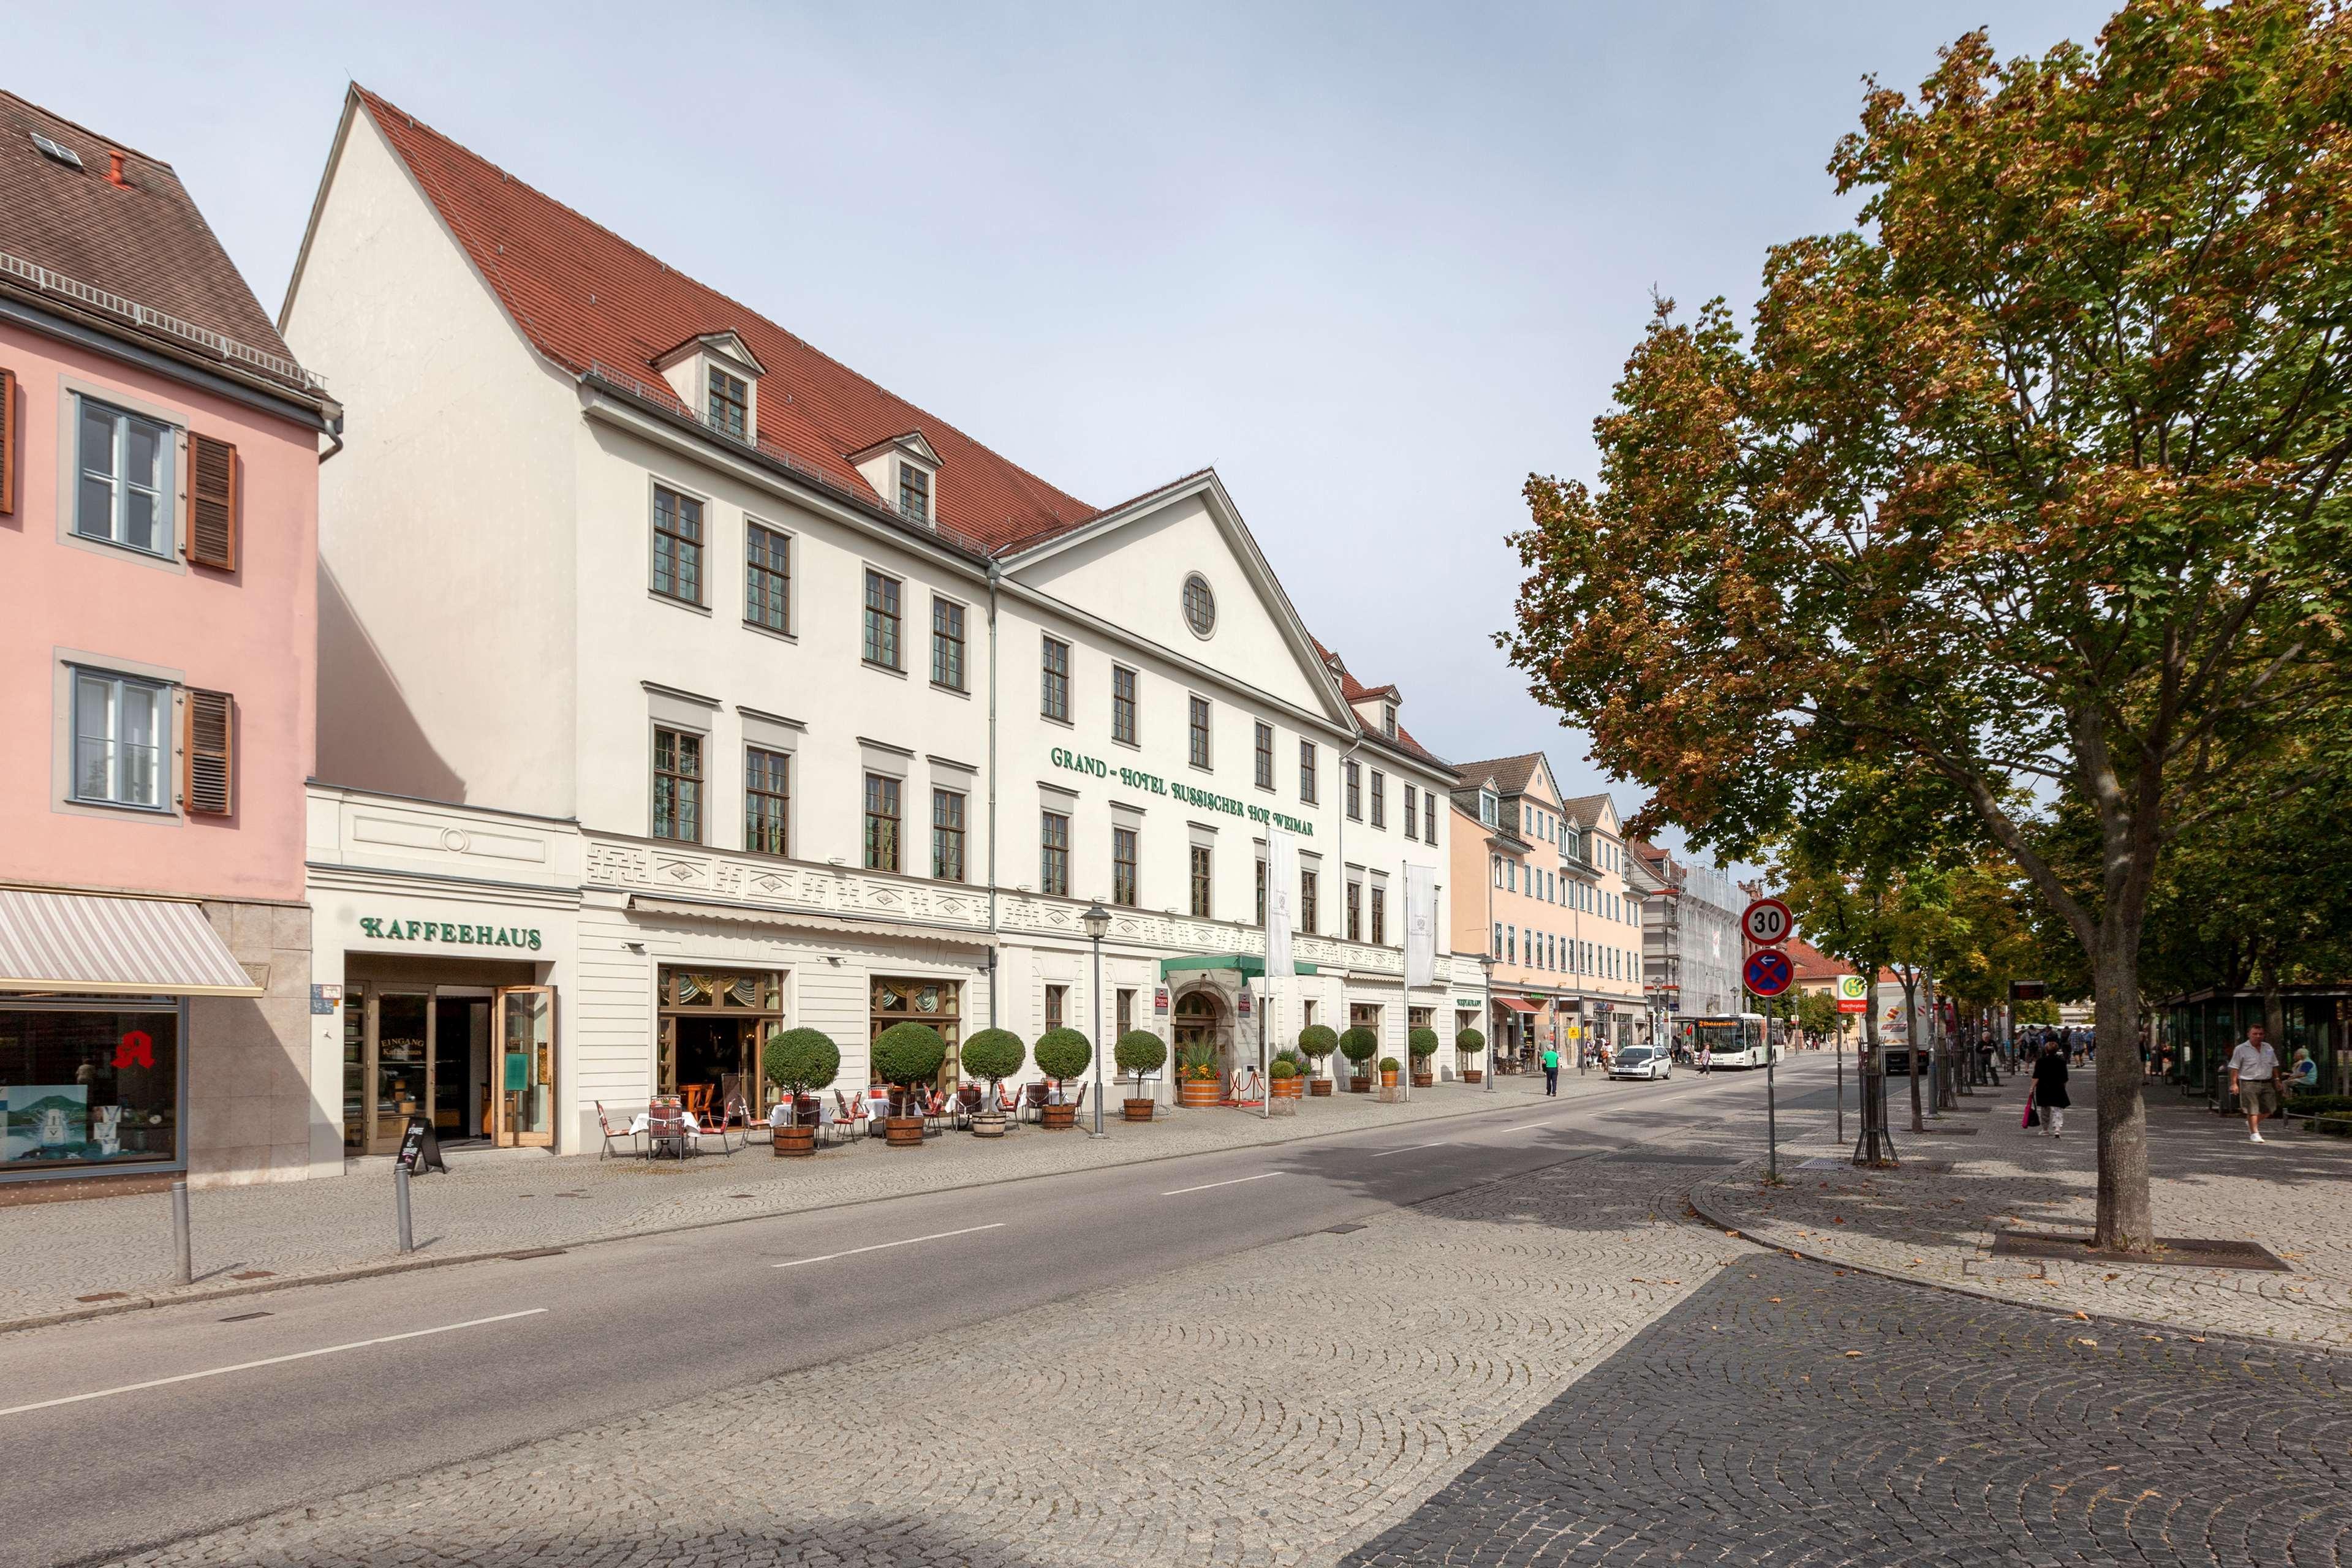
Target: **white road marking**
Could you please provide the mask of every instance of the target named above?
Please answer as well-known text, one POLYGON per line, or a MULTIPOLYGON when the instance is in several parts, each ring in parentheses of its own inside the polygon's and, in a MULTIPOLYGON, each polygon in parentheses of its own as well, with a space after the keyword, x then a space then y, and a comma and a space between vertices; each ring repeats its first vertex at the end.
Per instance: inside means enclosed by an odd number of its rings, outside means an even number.
POLYGON ((771 1265, 778 1269, 786 1269, 885 1249, 1003 1228, 1005 1221, 987 1224, 849 1249, 839 1252, 800 1259, 771 1265))
POLYGON ((1399 1147, 1375 1153, 1369 1157, 1378 1158, 1431 1147, 1446 1146, 1451 1141, 1446 1139, 1420 1145, 1399 1147))
POLYGON ((1225 1186, 1255 1181, 1287 1174, 1277 1171, 1262 1173, 1255 1176, 1241 1177, 1165 1192, 1160 1196, 1178 1196, 1225 1186))
POLYGON ((280 1355, 2 1408, 0 1417, 269 1366, 287 1364, 329 1354, 400 1342, 544 1313, 550 1309, 536 1308, 280 1355))

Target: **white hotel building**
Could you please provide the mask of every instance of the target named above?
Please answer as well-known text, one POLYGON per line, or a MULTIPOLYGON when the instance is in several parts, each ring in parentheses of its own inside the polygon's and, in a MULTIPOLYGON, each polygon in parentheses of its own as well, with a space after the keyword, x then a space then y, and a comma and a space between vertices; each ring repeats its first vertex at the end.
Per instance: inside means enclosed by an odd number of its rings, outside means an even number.
POLYGON ((1080 502, 356 89, 339 128, 283 314, 289 342, 343 395, 353 438, 322 470, 320 732, 310 841, 320 1044, 342 1050, 347 1153, 383 1152, 426 1104, 446 1137, 593 1148, 596 1114, 744 1072, 769 1029, 809 1024, 844 1046, 845 1083, 864 1083, 871 1033, 910 1016, 958 1037, 993 1023, 1030 1039, 1059 1020, 1105 1040, 1135 1025, 1254 1059, 1262 1025, 1279 1044, 1307 1021, 1370 1023, 1397 1056, 1416 1020, 1451 1028, 1449 957, 1427 988, 1403 986, 1404 867, 1436 867, 1443 935, 1450 769, 1397 725, 1394 688, 1366 689, 1310 637, 1214 473, 1202 471, 1106 509, 1080 502), (1302 977, 1244 985, 1262 942, 1260 879, 1269 823, 1299 835, 1302 977), (1094 900, 1112 910, 1098 998, 1079 915, 1094 900))

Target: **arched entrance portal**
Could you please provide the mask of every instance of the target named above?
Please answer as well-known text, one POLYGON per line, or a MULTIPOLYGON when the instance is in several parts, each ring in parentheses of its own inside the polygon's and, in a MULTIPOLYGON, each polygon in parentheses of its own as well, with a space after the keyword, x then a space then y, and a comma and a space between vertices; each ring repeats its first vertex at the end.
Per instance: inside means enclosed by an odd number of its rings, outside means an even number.
POLYGON ((1172 1017, 1173 1046, 1181 1060, 1188 1046, 1206 1045, 1216 1052, 1217 1076, 1220 1084, 1229 1081, 1233 1065, 1230 1030, 1223 1006, 1214 990, 1204 988, 1188 992, 1175 1000, 1172 1017))

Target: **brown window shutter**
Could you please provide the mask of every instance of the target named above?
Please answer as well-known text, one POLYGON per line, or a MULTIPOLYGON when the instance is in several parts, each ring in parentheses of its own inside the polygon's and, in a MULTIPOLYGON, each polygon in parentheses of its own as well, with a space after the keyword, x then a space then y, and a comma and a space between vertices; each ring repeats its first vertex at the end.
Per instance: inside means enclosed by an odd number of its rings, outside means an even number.
POLYGON ((240 501, 235 445, 191 432, 189 438, 190 470, 187 559, 193 563, 231 571, 237 568, 240 501))
POLYGON ((13 515, 16 508, 16 492, 18 463, 17 451, 16 377, 12 371, 0 367, 0 516, 13 515))
POLYGON ((192 813, 225 815, 232 811, 234 703, 229 695, 191 688, 187 693, 187 744, 185 751, 184 809, 192 813))

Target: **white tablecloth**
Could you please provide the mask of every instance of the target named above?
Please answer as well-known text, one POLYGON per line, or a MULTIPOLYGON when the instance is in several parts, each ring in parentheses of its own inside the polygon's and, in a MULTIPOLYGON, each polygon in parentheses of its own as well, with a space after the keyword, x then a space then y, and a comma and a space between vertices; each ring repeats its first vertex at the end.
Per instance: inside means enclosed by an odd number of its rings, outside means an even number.
MULTIPOLYGON (((640 1112, 633 1119, 629 1130, 632 1135, 648 1134, 650 1130, 650 1121, 648 1113, 640 1112)), ((685 1132, 689 1135, 699 1135, 700 1129, 697 1119, 692 1113, 684 1113, 685 1132)))

